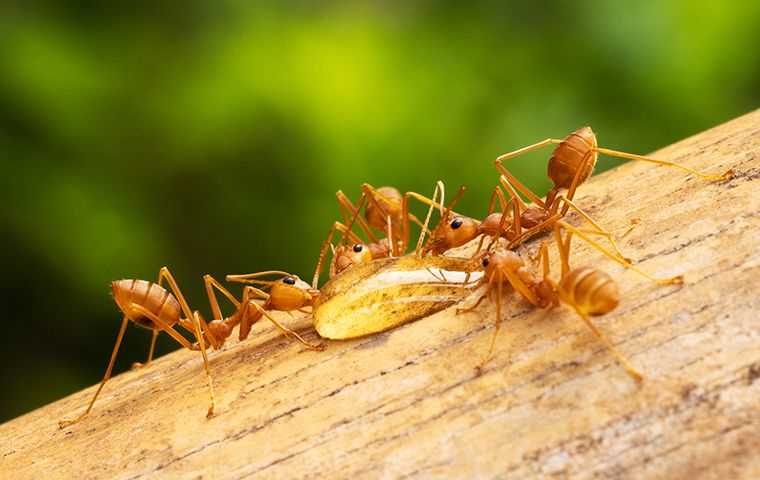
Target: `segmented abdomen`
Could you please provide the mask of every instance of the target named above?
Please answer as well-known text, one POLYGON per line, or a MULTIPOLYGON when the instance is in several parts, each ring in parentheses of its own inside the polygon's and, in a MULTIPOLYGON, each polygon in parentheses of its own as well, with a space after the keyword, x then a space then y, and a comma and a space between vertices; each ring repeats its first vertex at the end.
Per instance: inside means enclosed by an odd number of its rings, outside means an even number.
MULTIPOLYGON (((584 127, 568 135, 557 147, 554 151, 549 161, 548 170, 548 175, 558 188, 569 188, 576 173, 581 166, 591 149, 595 148, 597 144, 595 135, 590 127, 584 127)), ((596 162, 597 154, 595 151, 583 172, 581 172, 579 179, 579 184, 584 182, 591 174, 596 162)))
POLYGON ((563 302, 576 306, 586 313, 592 315, 600 315, 611 311, 619 304, 619 295, 617 285, 613 279, 606 273, 589 267, 580 267, 571 271, 559 284, 559 296, 563 302))
POLYGON ((179 321, 181 309, 178 301, 169 291, 155 283, 142 280, 125 279, 112 282, 112 289, 115 301, 122 312, 137 324, 146 328, 154 329, 154 322, 132 306, 136 304, 143 307, 168 324, 173 325, 179 321))

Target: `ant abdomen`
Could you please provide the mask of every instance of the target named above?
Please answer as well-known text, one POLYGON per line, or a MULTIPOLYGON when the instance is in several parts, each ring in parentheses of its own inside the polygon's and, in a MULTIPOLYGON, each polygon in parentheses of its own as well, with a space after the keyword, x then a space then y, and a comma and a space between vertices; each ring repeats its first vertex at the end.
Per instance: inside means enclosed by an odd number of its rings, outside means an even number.
POLYGON ((598 153, 594 150, 597 146, 596 136, 590 127, 586 126, 579 129, 567 136, 555 149, 548 163, 548 175, 555 184, 554 189, 569 188, 576 174, 581 167, 585 169, 579 175, 578 184, 583 183, 591 174, 595 166, 598 153), (586 159, 591 154, 591 160, 586 159))
POLYGON ((143 280, 125 279, 112 282, 112 289, 115 301, 122 312, 139 326, 151 329, 156 328, 153 322, 142 313, 134 309, 132 305, 138 305, 153 313, 160 319, 170 325, 176 324, 180 319, 181 308, 179 302, 169 291, 155 283, 143 280))
POLYGON ((365 207, 365 215, 369 224, 380 230, 385 231, 387 227, 387 219, 386 215, 390 215, 392 224, 396 224, 400 219, 403 196, 396 188, 388 186, 384 186, 376 189, 375 191, 382 200, 383 204, 382 208, 378 206, 375 202, 369 202, 365 207))
POLYGON ((619 294, 616 282, 605 272, 588 267, 581 267, 573 270, 563 277, 559 285, 558 292, 561 300, 570 305, 574 305, 583 312, 590 315, 601 315, 612 311, 619 304, 619 294))

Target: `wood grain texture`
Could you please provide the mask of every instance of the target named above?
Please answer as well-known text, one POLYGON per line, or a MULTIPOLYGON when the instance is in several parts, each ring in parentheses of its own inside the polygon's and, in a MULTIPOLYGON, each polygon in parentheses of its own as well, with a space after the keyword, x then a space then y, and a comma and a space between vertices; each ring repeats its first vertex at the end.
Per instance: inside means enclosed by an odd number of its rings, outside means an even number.
MULTIPOLYGON (((632 217, 642 222, 620 245, 642 267, 661 276, 685 274, 686 285, 659 287, 618 267, 579 241, 574 244, 573 265, 589 264, 609 272, 619 282, 622 300, 617 310, 598 319, 598 325, 647 377, 638 387, 570 310, 539 311, 513 298, 506 303, 504 325, 493 360, 480 377, 473 368, 485 353, 493 328, 494 306, 486 303, 473 313, 455 316, 453 308, 382 334, 353 341, 331 341, 324 352, 307 351, 261 323, 248 340, 210 354, 218 399, 217 416, 205 419, 207 395, 199 354, 180 350, 157 360, 150 368, 121 374, 107 384, 89 419, 60 431, 56 421, 80 413, 95 389, 91 387, 0 426, 0 478, 375 478, 529 478, 534 476, 592 478, 760 478, 760 141, 759 110, 657 152, 657 156, 715 172, 733 167, 736 177, 712 184, 682 172, 634 162, 593 178, 579 190, 577 201, 607 228, 623 228, 632 217)), ((307 316, 295 320, 282 318, 310 339, 316 338, 307 316)), ((534 239, 524 251, 534 252, 540 239, 534 239)), ((114 334, 120 316, 114 311, 114 334)))

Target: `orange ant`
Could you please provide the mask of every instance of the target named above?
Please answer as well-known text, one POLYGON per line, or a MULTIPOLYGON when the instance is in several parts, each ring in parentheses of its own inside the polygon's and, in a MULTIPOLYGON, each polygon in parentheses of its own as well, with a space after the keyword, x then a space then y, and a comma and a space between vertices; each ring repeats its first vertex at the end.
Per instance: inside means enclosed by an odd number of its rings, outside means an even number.
POLYGON ((550 271, 548 245, 545 241, 541 243, 538 266, 543 268, 542 280, 536 280, 533 274, 527 269, 523 260, 516 252, 506 249, 488 250, 477 256, 486 272, 479 283, 487 285, 485 293, 470 307, 458 310, 457 313, 472 311, 496 289, 496 322, 488 353, 477 369, 482 369, 492 356, 501 321, 501 310, 502 288, 507 283, 528 302, 539 308, 552 308, 563 302, 573 309, 596 336, 613 354, 629 375, 639 382, 644 378, 616 349, 613 345, 593 323, 590 317, 609 313, 619 304, 619 295, 617 285, 611 277, 604 272, 587 266, 570 270, 569 261, 570 243, 573 234, 578 235, 609 258, 657 283, 665 284, 683 282, 681 277, 658 279, 635 267, 628 264, 595 242, 582 231, 562 221, 556 221, 553 227, 561 262, 561 276, 558 283, 549 277, 550 271), (567 231, 563 238, 561 228, 567 231))
POLYGON ((208 363, 207 353, 202 331, 207 331, 207 325, 199 312, 191 310, 176 281, 167 267, 162 267, 159 272, 157 283, 140 280, 126 279, 112 282, 111 286, 115 302, 124 315, 108 366, 101 382, 84 413, 72 420, 60 420, 59 427, 64 428, 79 422, 88 415, 104 385, 110 378, 117 354, 129 321, 133 322, 138 326, 151 329, 153 334, 147 361, 143 364, 137 363, 133 367, 147 366, 151 363, 158 334, 163 330, 177 341, 181 346, 190 350, 201 350, 210 396, 210 404, 207 414, 208 418, 213 415, 215 402, 213 384, 208 363), (174 326, 179 326, 190 332, 195 336, 197 344, 191 344, 174 326), (168 284, 170 291, 161 286, 164 281, 168 284))
POLYGON ((267 275, 283 275, 278 281, 256 281, 269 286, 269 293, 250 286, 245 288, 240 302, 226 289, 210 275, 204 275, 205 288, 215 319, 207 323, 198 311, 192 311, 167 266, 160 270, 157 284, 141 280, 119 280, 112 283, 114 298, 124 317, 104 378, 90 402, 86 411, 74 420, 63 420, 59 422, 59 427, 64 428, 80 421, 90 412, 95 401, 104 385, 109 378, 127 325, 130 320, 139 326, 152 329, 153 335, 147 360, 144 364, 136 363, 132 368, 146 366, 151 363, 158 333, 163 330, 188 350, 201 350, 209 388, 211 401, 206 417, 213 416, 215 405, 213 386, 206 350, 206 341, 215 350, 220 349, 236 325, 240 324, 239 335, 240 341, 247 338, 254 323, 264 316, 288 337, 297 340, 309 348, 321 351, 322 345, 307 342, 296 332, 287 328, 269 314, 271 310, 288 311, 300 309, 311 304, 318 293, 311 290, 307 284, 294 275, 278 271, 260 272, 256 274, 227 277, 231 281, 240 281, 267 275), (214 290, 216 288, 235 305, 235 312, 225 319, 222 315, 214 290), (176 324, 195 334, 197 343, 192 344, 175 329, 176 324), (164 280, 168 283, 171 292, 160 286, 164 280), (254 300, 266 300, 261 305, 254 300))
MULTIPOLYGON (((482 222, 463 215, 445 215, 431 234, 431 241, 425 250, 435 255, 462 245, 482 234, 492 237, 491 245, 500 236, 508 241, 508 248, 512 249, 540 231, 549 229, 572 209, 593 226, 585 232, 606 237, 620 259, 630 262, 620 251, 611 232, 604 229, 572 201, 577 187, 588 179, 592 172, 600 153, 627 159, 638 160, 681 169, 709 180, 729 179, 733 172, 729 170, 721 175, 706 174, 676 163, 597 147, 596 137, 590 127, 583 127, 562 140, 550 139, 499 156, 495 161, 495 166, 501 173, 499 184, 494 189, 489 203, 488 214, 482 222), (548 175, 554 184, 545 201, 525 186, 502 165, 503 161, 550 144, 558 144, 549 160, 548 175), (515 188, 534 203, 530 206, 526 205, 515 188), (495 199, 499 200, 502 212, 493 212, 495 199), (508 201, 500 187, 510 196, 508 201), (560 195, 561 191, 567 189, 567 194, 560 195), (565 203, 560 210, 560 202, 565 203)), ((482 238, 477 251, 482 247, 482 238)))
POLYGON ((577 130, 561 140, 549 138, 537 143, 499 156, 495 161, 495 165, 501 174, 500 182, 510 196, 511 200, 518 204, 519 215, 514 215, 509 248, 513 248, 540 231, 550 229, 557 220, 565 216, 570 207, 579 212, 599 230, 602 230, 572 202, 577 188, 590 177, 596 164, 599 154, 631 160, 641 161, 680 169, 711 181, 718 181, 730 178, 733 174, 732 170, 728 170, 721 175, 707 174, 674 162, 599 147, 596 136, 591 127, 587 126, 577 130), (546 200, 542 200, 534 193, 526 187, 503 166, 503 162, 523 154, 552 144, 557 145, 548 161, 548 175, 554 185, 546 195, 546 200), (513 185, 535 205, 527 206, 512 187, 513 185), (568 190, 563 196, 558 194, 563 190, 568 190), (560 210, 560 202, 565 203, 560 210))
POLYGON ((421 235, 415 251, 419 252, 434 207, 443 208, 444 184, 438 181, 431 200, 414 192, 408 192, 402 196, 398 190, 392 187, 381 187, 377 189, 366 183, 362 185, 362 193, 357 207, 341 191, 335 192, 345 223, 335 221, 322 245, 312 281, 312 288, 316 289, 328 248, 336 231, 341 232, 342 240, 339 246, 333 248, 333 258, 329 270, 329 278, 333 277, 351 266, 405 252, 408 244, 409 220, 413 221, 421 227, 421 235), (411 197, 417 199, 430 207, 424 223, 408 211, 408 202, 411 197), (387 238, 378 239, 372 231, 371 226, 382 230, 383 225, 387 227, 387 238), (370 241, 365 243, 351 230, 355 222, 370 241), (366 221, 359 215, 363 206, 365 210, 366 221), (394 253, 394 244, 398 248, 394 253), (439 193, 442 199, 438 202, 439 193), (346 241, 352 242, 350 247, 346 241), (406 232, 399 235, 399 231, 406 232))

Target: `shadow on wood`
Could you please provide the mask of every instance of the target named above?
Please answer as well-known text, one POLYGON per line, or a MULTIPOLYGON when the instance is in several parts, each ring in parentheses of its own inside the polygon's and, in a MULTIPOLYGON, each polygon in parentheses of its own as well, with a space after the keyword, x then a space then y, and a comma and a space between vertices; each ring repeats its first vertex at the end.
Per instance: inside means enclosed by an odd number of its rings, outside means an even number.
MULTIPOLYGON (((620 245, 643 268, 660 276, 685 275, 686 285, 659 287, 610 262, 581 242, 574 242, 572 265, 591 265, 611 273, 621 287, 621 306, 597 320, 600 327, 647 377, 641 386, 632 381, 574 313, 566 309, 539 311, 512 297, 505 305, 504 324, 493 359, 480 377, 474 368, 487 349, 494 322, 494 307, 486 302, 471 314, 455 315, 454 308, 388 332, 355 341, 329 342, 325 352, 308 351, 261 324, 248 340, 210 354, 218 401, 216 417, 206 420, 207 393, 199 354, 180 350, 159 359, 148 369, 123 373, 107 384, 91 415, 78 425, 59 431, 57 421, 80 413, 94 391, 94 386, 0 426, 0 471, 15 478, 93 477, 133 479, 153 476, 195 478, 287 477, 344 478, 387 476, 524 478, 538 476, 698 478, 760 478, 760 334, 760 252, 760 110, 662 150, 656 156, 717 173, 731 167, 737 175, 729 181, 709 183, 682 172, 634 162, 598 176, 579 189, 577 201, 608 229, 621 228, 637 217, 641 223, 620 245)), ((282 319, 313 340, 308 317, 294 320, 282 319)), ((540 238, 526 245, 525 253, 535 253, 540 238)))

